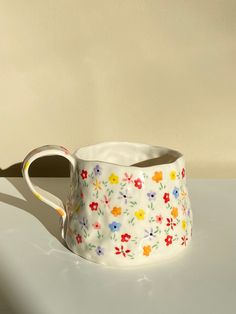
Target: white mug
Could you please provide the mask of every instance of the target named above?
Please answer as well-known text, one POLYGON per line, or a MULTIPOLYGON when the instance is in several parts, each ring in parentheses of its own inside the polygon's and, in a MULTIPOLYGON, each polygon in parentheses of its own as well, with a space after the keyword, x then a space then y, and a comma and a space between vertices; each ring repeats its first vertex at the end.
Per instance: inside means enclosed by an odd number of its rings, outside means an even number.
POLYGON ((182 154, 174 150, 168 148, 136 143, 120 142, 107 142, 81 148, 71 154, 62 146, 48 145, 35 149, 26 156, 23 163, 23 175, 29 187, 36 197, 55 209, 62 218, 62 235, 69 249, 84 258, 94 262, 112 266, 122 266, 143 265, 160 261, 172 257, 186 248, 191 240, 192 232, 192 212, 186 184, 186 174, 184 158, 182 154), (71 165, 70 170, 71 183, 68 198, 65 204, 57 197, 32 184, 28 171, 31 164, 38 157, 59 155, 68 159, 71 165))

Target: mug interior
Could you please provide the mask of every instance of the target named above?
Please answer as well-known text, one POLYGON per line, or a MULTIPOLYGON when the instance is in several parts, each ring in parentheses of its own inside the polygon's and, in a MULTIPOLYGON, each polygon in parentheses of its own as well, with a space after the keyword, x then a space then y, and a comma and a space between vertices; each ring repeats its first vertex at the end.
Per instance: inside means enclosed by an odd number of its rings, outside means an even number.
POLYGON ((102 143, 84 147, 79 149, 75 152, 75 156, 79 159, 89 161, 94 161, 110 163, 119 165, 124 166, 132 166, 145 167, 154 165, 171 163, 177 160, 177 159, 183 155, 177 151, 168 148, 137 143, 121 142, 106 142, 102 143))

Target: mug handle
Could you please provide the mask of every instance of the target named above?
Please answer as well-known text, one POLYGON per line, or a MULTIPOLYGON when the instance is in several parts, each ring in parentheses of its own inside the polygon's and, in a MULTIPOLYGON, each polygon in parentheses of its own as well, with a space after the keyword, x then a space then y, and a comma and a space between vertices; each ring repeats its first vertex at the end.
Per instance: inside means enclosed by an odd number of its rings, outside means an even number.
POLYGON ((64 240, 64 226, 66 218, 66 212, 65 207, 63 203, 59 198, 35 185, 32 182, 29 175, 29 169, 31 164, 37 159, 41 157, 48 156, 55 156, 55 155, 64 157, 70 161, 73 170, 75 170, 76 164, 76 159, 71 155, 67 149, 61 146, 55 145, 46 145, 41 147, 40 147, 33 150, 26 156, 23 162, 22 170, 23 178, 25 179, 28 186, 34 195, 40 200, 55 209, 62 219, 62 237, 64 240))

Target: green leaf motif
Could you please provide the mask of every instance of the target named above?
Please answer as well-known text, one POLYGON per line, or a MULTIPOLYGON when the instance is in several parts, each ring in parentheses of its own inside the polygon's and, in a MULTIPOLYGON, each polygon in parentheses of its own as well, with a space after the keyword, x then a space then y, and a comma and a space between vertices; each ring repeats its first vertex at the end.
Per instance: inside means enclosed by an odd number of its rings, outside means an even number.
POLYGON ((90 243, 87 245, 87 246, 89 250, 91 250, 95 248, 96 246, 90 243))
POLYGON ((128 223, 134 226, 134 218, 135 220, 134 216, 132 219, 128 221, 128 223))
POLYGON ((137 202, 135 201, 130 201, 131 207, 135 207, 133 206, 137 205, 137 202))

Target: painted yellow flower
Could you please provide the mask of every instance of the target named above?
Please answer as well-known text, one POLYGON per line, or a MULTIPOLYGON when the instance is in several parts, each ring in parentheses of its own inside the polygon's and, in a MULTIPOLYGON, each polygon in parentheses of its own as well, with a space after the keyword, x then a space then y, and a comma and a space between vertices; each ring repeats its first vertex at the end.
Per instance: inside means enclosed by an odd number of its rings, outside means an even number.
POLYGON ((112 173, 109 178, 109 182, 112 184, 118 184, 119 182, 119 177, 114 173, 112 173))
POLYGON ((186 230, 187 225, 186 220, 182 220, 182 229, 185 230, 186 230))
POLYGON ((139 209, 139 210, 135 212, 135 215, 138 220, 144 220, 145 216, 145 211, 143 209, 139 209))
POLYGON ((149 245, 145 246, 143 246, 143 255, 145 256, 149 256, 151 252, 151 246, 149 245))
POLYGON ((156 171, 153 176, 152 179, 153 180, 157 183, 161 181, 163 178, 163 176, 162 171, 158 171, 160 172, 156 171))
POLYGON ((121 207, 113 207, 113 210, 112 208, 111 212, 115 217, 121 215, 122 211, 121 207))
POLYGON ((170 178, 171 180, 175 180, 176 178, 176 171, 174 170, 173 169, 170 173, 170 178))
POLYGON ((171 215, 175 218, 179 217, 178 216, 178 208, 174 207, 173 206, 171 213, 171 215))
POLYGON ((93 183, 95 191, 96 190, 101 190, 102 189, 101 184, 101 183, 97 178, 96 181, 93 183))
POLYGON ((185 199, 187 195, 188 194, 184 191, 181 192, 182 199, 185 199))

